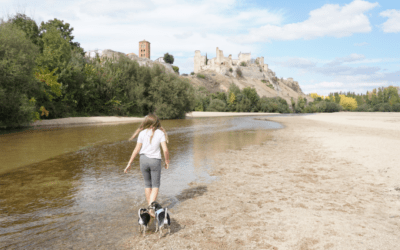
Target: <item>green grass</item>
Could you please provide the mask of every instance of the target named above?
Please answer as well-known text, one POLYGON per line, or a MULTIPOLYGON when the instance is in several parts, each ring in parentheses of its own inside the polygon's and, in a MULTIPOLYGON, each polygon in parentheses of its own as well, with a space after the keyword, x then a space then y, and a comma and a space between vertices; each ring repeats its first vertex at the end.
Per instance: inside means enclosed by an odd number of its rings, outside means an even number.
POLYGON ((197 74, 197 77, 200 78, 205 79, 205 75, 201 74, 197 74))

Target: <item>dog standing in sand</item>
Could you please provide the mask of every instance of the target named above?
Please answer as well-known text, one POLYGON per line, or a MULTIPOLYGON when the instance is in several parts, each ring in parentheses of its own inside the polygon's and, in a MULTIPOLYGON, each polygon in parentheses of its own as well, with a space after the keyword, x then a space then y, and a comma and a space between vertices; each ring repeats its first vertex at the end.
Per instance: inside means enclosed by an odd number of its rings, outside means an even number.
POLYGON ((145 236, 148 225, 150 221, 150 215, 147 209, 143 208, 140 208, 138 211, 138 215, 139 233, 142 231, 143 228, 143 236, 145 236))
POLYGON ((168 213, 168 209, 166 208, 162 208, 160 204, 156 202, 152 202, 150 206, 148 207, 154 210, 156 215, 156 231, 154 232, 160 231, 160 239, 162 236, 162 229, 165 227, 169 228, 168 229, 169 235, 170 233, 170 217, 168 213))

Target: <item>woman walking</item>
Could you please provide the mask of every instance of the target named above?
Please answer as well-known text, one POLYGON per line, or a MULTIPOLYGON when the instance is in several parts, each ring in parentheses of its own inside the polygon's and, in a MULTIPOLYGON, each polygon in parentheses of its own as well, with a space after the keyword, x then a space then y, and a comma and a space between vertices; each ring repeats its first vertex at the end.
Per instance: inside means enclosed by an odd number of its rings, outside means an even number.
MULTIPOLYGON (((165 164, 165 169, 169 169, 169 152, 167 147, 168 139, 168 135, 162 126, 157 116, 153 114, 147 115, 142 123, 129 140, 132 140, 139 134, 136 146, 134 150, 127 166, 124 171, 126 174, 138 152, 140 155, 140 168, 144 178, 145 186, 145 193, 146 199, 149 205, 156 200, 159 191, 161 172, 161 158, 160 143, 164 152, 165 164)), ((154 211, 150 211, 150 216, 155 217, 154 211)))

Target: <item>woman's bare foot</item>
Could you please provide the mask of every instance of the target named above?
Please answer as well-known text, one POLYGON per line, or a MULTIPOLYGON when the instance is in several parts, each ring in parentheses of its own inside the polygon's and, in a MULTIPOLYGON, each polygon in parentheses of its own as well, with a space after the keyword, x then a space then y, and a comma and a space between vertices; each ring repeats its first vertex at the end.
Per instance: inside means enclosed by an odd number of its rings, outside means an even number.
POLYGON ((150 216, 154 218, 155 218, 155 213, 153 209, 150 209, 149 212, 150 216))

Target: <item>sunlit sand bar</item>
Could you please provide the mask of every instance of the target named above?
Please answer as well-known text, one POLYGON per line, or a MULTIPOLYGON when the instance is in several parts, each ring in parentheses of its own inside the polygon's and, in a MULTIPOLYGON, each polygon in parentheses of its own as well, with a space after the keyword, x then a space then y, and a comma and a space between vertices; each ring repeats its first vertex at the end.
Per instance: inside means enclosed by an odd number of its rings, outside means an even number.
MULTIPOLYGON (((327 249, 397 249, 400 242, 400 156, 399 152, 400 138, 400 113, 363 113, 341 112, 328 114, 318 114, 307 116, 289 116, 262 118, 282 123, 286 128, 271 131, 272 139, 267 141, 262 145, 255 145, 244 148, 221 153, 217 156, 210 172, 219 179, 211 183, 191 183, 186 193, 193 196, 169 210, 174 221, 171 235, 158 240, 158 234, 150 233, 147 238, 140 237, 136 231, 121 244, 128 248, 149 249, 327 249)), ((150 232, 154 231, 154 227, 150 227, 150 232)))

